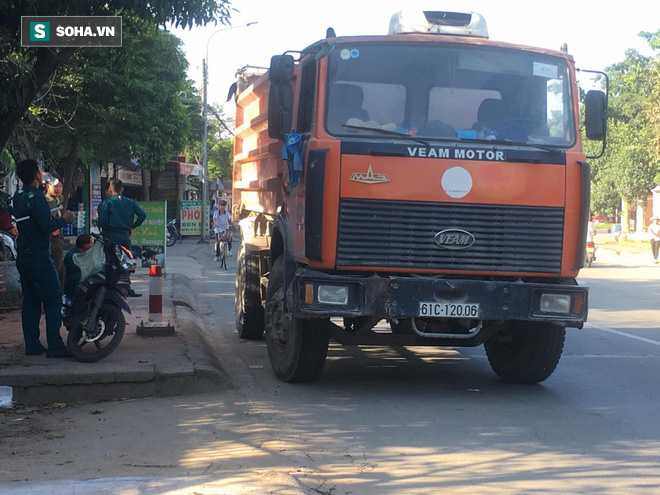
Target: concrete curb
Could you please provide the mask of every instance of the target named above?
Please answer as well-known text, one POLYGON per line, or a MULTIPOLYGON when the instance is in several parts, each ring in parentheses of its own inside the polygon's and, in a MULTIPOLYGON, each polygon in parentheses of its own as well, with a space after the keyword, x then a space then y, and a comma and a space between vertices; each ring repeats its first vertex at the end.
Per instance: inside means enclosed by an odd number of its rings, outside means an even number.
MULTIPOLYGON (((196 281, 185 275, 180 273, 174 273, 171 275, 172 285, 172 294, 171 303, 174 308, 184 306, 194 311, 197 307, 196 299, 195 295, 199 292, 199 285, 196 281)), ((203 324, 199 326, 203 329, 203 324)))
POLYGON ((177 328, 185 328, 186 334, 193 337, 187 341, 188 349, 188 355, 194 364, 196 375, 218 385, 222 383, 228 384, 228 376, 224 371, 223 366, 218 356, 211 352, 214 347, 204 330, 205 326, 202 319, 196 312, 196 306, 195 295, 199 289, 198 284, 184 274, 176 273, 174 279, 173 287, 177 286, 176 297, 173 293, 173 311, 177 328), (182 286, 189 290, 181 290, 182 286))
POLYGON ((87 495, 129 493, 136 493, 153 495, 162 493, 181 494, 193 493, 201 495, 261 495, 265 494, 280 495, 303 495, 308 492, 301 487, 299 481, 288 473, 272 470, 240 470, 231 472, 221 471, 211 475, 200 476, 158 477, 133 477, 103 478, 84 480, 64 480, 33 482, 0 483, 0 492, 18 495, 39 495, 46 493, 53 495, 87 495))

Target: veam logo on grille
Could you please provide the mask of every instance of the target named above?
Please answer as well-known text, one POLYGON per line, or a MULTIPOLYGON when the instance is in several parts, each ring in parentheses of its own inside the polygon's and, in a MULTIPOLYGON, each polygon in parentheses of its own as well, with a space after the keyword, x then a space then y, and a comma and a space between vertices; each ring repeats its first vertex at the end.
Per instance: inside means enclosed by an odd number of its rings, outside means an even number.
POLYGON ((83 47, 87 46, 110 47, 122 47, 122 16, 21 16, 21 46, 26 47, 83 47))
POLYGON ((446 229, 436 234, 434 238, 435 243, 440 247, 446 249, 455 250, 466 249, 472 246, 475 242, 475 237, 470 233, 464 230, 458 229, 446 229))
POLYGON ((358 182, 368 184, 374 184, 390 182, 389 178, 386 174, 378 173, 374 173, 370 164, 366 173, 362 173, 356 172, 351 175, 350 181, 358 182))

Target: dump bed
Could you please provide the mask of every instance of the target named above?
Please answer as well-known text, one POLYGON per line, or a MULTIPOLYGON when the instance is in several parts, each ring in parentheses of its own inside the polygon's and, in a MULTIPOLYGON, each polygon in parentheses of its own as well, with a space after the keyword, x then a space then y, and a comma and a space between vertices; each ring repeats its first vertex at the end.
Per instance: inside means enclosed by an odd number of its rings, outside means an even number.
POLYGON ((234 218, 239 218, 253 212, 274 214, 282 201, 282 185, 285 163, 281 158, 283 142, 268 137, 268 99, 269 81, 268 72, 261 75, 236 98, 236 127, 234 151, 232 197, 234 218))

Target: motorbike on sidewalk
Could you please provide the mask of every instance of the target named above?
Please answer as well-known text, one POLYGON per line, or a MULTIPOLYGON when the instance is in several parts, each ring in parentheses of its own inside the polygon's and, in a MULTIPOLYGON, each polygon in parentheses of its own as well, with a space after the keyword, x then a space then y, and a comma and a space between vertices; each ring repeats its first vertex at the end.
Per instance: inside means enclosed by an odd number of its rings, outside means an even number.
POLYGON ((15 261, 17 257, 17 253, 15 245, 15 240, 13 236, 8 232, 4 231, 0 231, 0 261, 15 261))
POLYGON ((130 274, 136 270, 136 263, 130 250, 96 234, 92 234, 96 241, 94 247, 83 254, 74 255, 74 261, 81 269, 81 281, 72 300, 64 296, 62 312, 64 324, 68 331, 67 345, 71 353, 76 360, 84 362, 96 362, 106 357, 115 350, 123 338, 126 324, 123 310, 131 314, 131 310, 126 298, 130 287, 130 274))
POLYGON ((178 219, 173 219, 168 222, 166 228, 166 243, 167 247, 172 247, 177 241, 182 241, 182 237, 178 230, 178 219))

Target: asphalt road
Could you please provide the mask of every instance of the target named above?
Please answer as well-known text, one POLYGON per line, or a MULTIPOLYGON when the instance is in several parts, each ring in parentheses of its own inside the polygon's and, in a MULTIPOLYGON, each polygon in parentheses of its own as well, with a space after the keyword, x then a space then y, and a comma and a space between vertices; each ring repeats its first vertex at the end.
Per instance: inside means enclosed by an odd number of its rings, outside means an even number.
POLYGON ((660 493, 660 303, 660 266, 602 257, 579 278, 591 287, 590 319, 583 330, 569 329, 563 356, 555 373, 542 385, 520 386, 501 383, 491 371, 482 348, 468 349, 361 349, 332 346, 321 380, 307 385, 287 385, 276 380, 271 371, 264 342, 240 341, 233 328, 233 273, 215 270, 198 301, 198 314, 207 320, 209 334, 234 389, 216 394, 100 404, 37 412, 30 420, 33 430, 17 428, 16 438, 2 439, 3 481, 30 480, 1 485, 18 493, 37 493, 45 487, 54 493, 115 493, 141 487, 137 493, 298 493, 344 495, 352 494, 511 493, 660 493))

